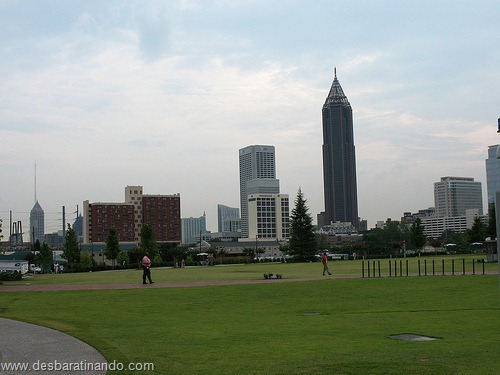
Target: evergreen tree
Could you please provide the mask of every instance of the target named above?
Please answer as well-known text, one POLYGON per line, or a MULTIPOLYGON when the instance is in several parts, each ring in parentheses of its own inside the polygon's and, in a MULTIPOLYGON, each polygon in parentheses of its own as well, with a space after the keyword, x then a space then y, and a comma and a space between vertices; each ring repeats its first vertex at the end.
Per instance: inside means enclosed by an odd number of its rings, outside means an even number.
POLYGON ((297 260, 302 261, 314 260, 317 252, 317 243, 311 216, 308 212, 307 202, 304 197, 300 187, 295 202, 295 206, 291 213, 290 224, 290 234, 288 254, 292 256, 297 260))
POLYGON ((80 253, 77 238, 75 232, 71 227, 69 223, 67 228, 65 242, 63 248, 62 258, 66 259, 68 263, 69 268, 72 272, 74 264, 79 262, 80 257, 80 253))
POLYGON ((486 229, 485 227, 478 216, 475 216, 473 224, 471 228, 467 230, 467 237, 469 244, 476 243, 483 243, 485 239, 486 235, 486 229))
POLYGON ((120 253, 119 241, 116 228, 112 227, 114 228, 110 228, 109 236, 108 237, 106 241, 106 244, 104 253, 106 257, 107 258, 111 260, 112 260, 113 269, 115 267, 115 263, 117 258, 120 253))
POLYGON ((53 263, 53 253, 50 247, 47 243, 44 242, 39 252, 35 257, 35 259, 36 263, 40 265, 43 271, 44 272, 50 270, 51 266, 53 263))

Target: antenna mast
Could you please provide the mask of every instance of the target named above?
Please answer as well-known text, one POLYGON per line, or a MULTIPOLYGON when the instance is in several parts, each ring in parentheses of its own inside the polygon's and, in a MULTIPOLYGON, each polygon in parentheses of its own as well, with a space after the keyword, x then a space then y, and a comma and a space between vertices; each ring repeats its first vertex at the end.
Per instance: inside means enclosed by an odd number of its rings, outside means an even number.
POLYGON ((36 159, 35 162, 35 173, 34 186, 34 190, 35 188, 34 192, 35 204, 37 201, 36 185, 36 176, 37 178, 36 171, 36 159))

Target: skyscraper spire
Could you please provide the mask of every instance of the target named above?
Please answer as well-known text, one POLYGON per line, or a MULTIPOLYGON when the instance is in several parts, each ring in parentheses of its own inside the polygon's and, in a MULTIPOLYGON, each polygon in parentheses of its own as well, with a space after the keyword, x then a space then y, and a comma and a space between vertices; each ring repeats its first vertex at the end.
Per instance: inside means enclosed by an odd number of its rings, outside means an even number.
POLYGON ((336 66, 334 69, 334 79, 329 93, 324 105, 325 106, 336 104, 345 105, 350 106, 349 102, 337 78, 336 70, 336 66))
POLYGON ((36 177, 37 179, 36 170, 36 159, 35 161, 35 172, 34 187, 34 193, 35 203, 37 202, 37 198, 36 185, 36 177))

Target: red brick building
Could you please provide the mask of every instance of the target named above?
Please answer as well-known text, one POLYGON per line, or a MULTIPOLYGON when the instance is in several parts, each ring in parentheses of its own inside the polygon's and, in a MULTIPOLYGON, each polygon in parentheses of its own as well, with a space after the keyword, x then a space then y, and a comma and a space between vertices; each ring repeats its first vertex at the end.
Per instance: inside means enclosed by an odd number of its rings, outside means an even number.
POLYGON ((181 242, 180 194, 168 195, 143 195, 141 186, 126 186, 125 191, 125 203, 91 203, 87 200, 83 202, 84 225, 83 232, 83 243, 104 243, 107 239, 111 228, 116 228, 119 242, 140 242, 140 232, 144 223, 152 226, 156 242, 181 242))

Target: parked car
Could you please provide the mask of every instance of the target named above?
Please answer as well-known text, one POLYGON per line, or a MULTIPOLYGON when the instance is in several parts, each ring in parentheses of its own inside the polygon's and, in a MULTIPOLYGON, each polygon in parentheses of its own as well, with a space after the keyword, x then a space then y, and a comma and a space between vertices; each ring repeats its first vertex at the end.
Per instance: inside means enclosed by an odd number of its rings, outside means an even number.
POLYGON ((30 267, 30 272, 35 273, 42 273, 42 269, 40 267, 33 264, 31 264, 30 267))

